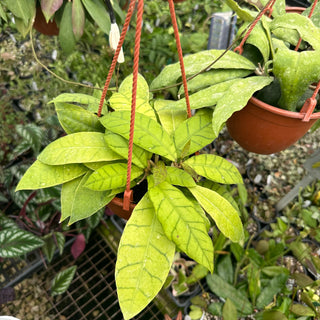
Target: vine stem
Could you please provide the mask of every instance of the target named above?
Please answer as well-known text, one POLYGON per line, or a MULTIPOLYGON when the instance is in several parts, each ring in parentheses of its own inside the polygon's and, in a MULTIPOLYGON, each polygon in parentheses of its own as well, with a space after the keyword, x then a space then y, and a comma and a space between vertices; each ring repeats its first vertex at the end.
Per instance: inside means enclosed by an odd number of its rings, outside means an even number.
POLYGON ((31 29, 29 33, 30 37, 31 47, 33 55, 34 58, 39 65, 52 75, 61 81, 68 84, 85 87, 88 88, 102 91, 103 89, 99 87, 92 86, 69 80, 67 80, 61 77, 55 73, 42 63, 39 59, 36 53, 34 46, 33 40, 32 29, 31 29))

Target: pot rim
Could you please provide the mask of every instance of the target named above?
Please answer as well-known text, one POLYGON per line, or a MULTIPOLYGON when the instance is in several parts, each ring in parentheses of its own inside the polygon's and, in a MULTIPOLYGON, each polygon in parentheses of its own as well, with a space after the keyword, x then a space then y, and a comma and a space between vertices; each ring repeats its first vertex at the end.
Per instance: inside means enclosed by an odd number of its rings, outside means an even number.
MULTIPOLYGON (((301 119, 301 120, 305 117, 305 113, 289 111, 287 110, 272 106, 254 97, 251 97, 249 101, 254 104, 258 107, 280 116, 297 119, 301 119)), ((320 112, 315 112, 317 113, 312 113, 311 117, 310 115, 310 120, 320 119, 320 112)))

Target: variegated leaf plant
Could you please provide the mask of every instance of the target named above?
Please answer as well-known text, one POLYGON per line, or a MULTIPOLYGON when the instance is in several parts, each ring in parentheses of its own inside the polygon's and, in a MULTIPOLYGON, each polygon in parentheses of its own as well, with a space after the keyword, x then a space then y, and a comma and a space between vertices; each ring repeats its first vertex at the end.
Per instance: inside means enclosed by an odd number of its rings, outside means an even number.
MULTIPOLYGON (((130 319, 143 310, 162 288, 171 267, 176 249, 184 252, 191 258, 212 272, 214 267, 214 250, 213 243, 208 231, 213 222, 227 238, 235 242, 242 241, 244 233, 238 209, 230 195, 226 197, 225 184, 242 184, 242 177, 235 166, 223 158, 213 154, 206 154, 200 151, 213 141, 217 135, 212 128, 212 110, 204 107, 188 119, 186 109, 179 108, 167 110, 166 106, 170 101, 150 99, 149 88, 143 77, 139 75, 131 174, 132 186, 139 184, 145 178, 149 188, 143 197, 137 204, 123 232, 118 251, 116 267, 116 280, 119 302, 125 319, 130 319)), ((99 118, 94 112, 93 104, 98 106, 98 100, 93 97, 79 94, 62 94, 53 100, 60 123, 67 134, 48 145, 41 153, 19 182, 16 190, 45 188, 62 184, 61 199, 61 220, 69 219, 69 224, 90 216, 106 205, 118 194, 124 191, 126 182, 132 83, 132 76, 128 76, 104 106, 104 115, 99 118)), ((247 59, 240 57, 241 60, 229 61, 244 72, 242 66, 247 59)), ((255 67, 248 62, 248 69, 255 67)))
MULTIPOLYGON (((276 107, 296 112, 300 111, 306 99, 313 95, 312 85, 320 80, 320 3, 317 4, 311 18, 307 18, 311 8, 305 10, 302 14, 286 12, 285 0, 276 0, 273 10, 273 18, 263 16, 253 29, 245 43, 243 55, 230 51, 226 54, 224 50, 210 50, 186 56, 184 59, 187 77, 192 79, 188 81, 191 109, 197 109, 205 107, 214 107, 212 121, 215 134, 219 132, 224 124, 233 113, 244 108, 250 98, 254 95, 259 99, 276 107), (301 38, 299 50, 294 50, 301 38)), ((180 79, 180 64, 176 63, 165 67, 151 85, 151 89, 155 90, 177 84, 180 79)), ((239 40, 235 45, 239 44, 245 30, 257 15, 258 11, 242 8, 233 0, 226 0, 227 3, 243 22, 238 33, 239 40)), ((177 92, 178 99, 158 105, 160 111, 181 110, 187 107, 185 99, 180 97, 183 93, 183 85, 177 92)), ((260 7, 266 4, 268 0, 261 0, 260 7)), ((320 104, 318 99, 318 108, 320 104)))

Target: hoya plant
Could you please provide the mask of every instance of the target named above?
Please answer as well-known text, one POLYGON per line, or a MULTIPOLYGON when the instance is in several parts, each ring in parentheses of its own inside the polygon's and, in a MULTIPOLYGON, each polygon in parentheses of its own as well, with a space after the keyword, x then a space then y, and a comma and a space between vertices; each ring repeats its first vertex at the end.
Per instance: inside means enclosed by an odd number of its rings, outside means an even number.
MULTIPOLYGON (((138 80, 137 103, 134 132, 131 177, 131 186, 137 191, 142 184, 148 185, 142 196, 138 201, 123 232, 118 250, 115 275, 120 306, 125 319, 130 319, 143 310, 161 289, 169 273, 176 251, 183 252, 192 259, 212 272, 214 268, 214 249, 212 239, 208 232, 213 222, 227 238, 234 242, 241 242, 243 238, 243 228, 237 206, 223 184, 242 184, 242 178, 236 167, 228 161, 216 155, 203 153, 201 150, 215 139, 216 135, 211 127, 212 110, 204 108, 188 119, 186 110, 165 110, 167 100, 153 100, 146 81, 139 75, 138 80)), ((16 190, 45 188, 61 184, 61 221, 67 220, 71 224, 91 216, 123 192, 126 186, 128 147, 132 84, 132 75, 122 82, 119 88, 103 106, 103 114, 100 118, 96 114, 100 100, 92 96, 81 94, 62 94, 53 100, 60 124, 67 134, 48 145, 40 154, 21 179, 16 190)))
MULTIPOLYGON (((276 0, 271 17, 263 15, 251 32, 244 43, 242 56, 236 51, 208 50, 189 55, 184 58, 187 76, 189 77, 188 88, 191 94, 190 98, 191 108, 196 109, 211 106, 216 106, 213 115, 213 129, 216 135, 223 125, 235 111, 241 110, 253 95, 265 102, 279 108, 291 111, 299 111, 306 100, 312 96, 314 89, 313 85, 319 81, 320 77, 320 3, 315 6, 313 14, 309 19, 310 8, 301 14, 297 13, 286 12, 285 0, 276 0), (234 62, 244 61, 242 65, 234 62)), ((180 83, 179 64, 177 63, 165 67, 159 75, 151 84, 151 90, 171 87, 171 91, 179 98, 183 93, 182 85, 178 91, 173 87, 180 83)), ((249 24, 253 22, 260 9, 252 6, 252 10, 247 8, 241 8, 234 0, 227 0, 227 4, 236 12, 242 22, 237 36, 238 42, 234 44, 233 50, 238 45, 246 33, 249 24)), ((186 103, 183 97, 166 104, 166 110, 176 110, 185 108, 186 103)), ((260 7, 264 5, 268 1, 261 1, 260 7)))

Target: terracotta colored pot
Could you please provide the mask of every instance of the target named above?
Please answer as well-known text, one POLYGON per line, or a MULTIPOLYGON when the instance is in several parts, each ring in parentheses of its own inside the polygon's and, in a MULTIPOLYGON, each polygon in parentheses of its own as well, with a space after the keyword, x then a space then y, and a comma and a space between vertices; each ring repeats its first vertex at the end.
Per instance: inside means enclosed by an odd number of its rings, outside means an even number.
POLYGON ((36 11, 36 15, 35 20, 33 26, 36 30, 45 35, 53 36, 59 34, 59 29, 55 21, 49 21, 49 23, 47 23, 45 18, 40 7, 37 7, 36 11))
POLYGON ((136 204, 132 203, 130 205, 130 209, 129 211, 125 211, 123 208, 123 199, 121 198, 115 197, 108 205, 112 212, 118 216, 126 220, 128 220, 130 217, 134 208, 135 208, 136 204))
POLYGON ((284 150, 302 137, 320 117, 320 112, 311 114, 310 119, 306 122, 305 116, 306 112, 293 112, 274 107, 253 97, 249 101, 246 107, 232 115, 227 122, 227 129, 234 140, 241 146, 248 151, 260 154, 272 154, 284 150))

